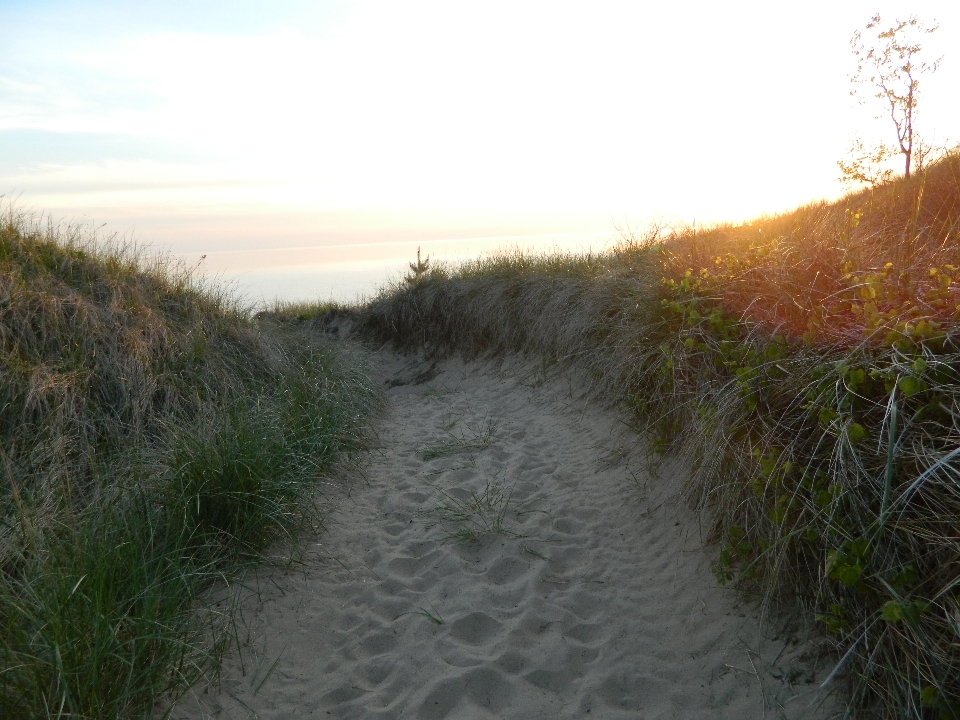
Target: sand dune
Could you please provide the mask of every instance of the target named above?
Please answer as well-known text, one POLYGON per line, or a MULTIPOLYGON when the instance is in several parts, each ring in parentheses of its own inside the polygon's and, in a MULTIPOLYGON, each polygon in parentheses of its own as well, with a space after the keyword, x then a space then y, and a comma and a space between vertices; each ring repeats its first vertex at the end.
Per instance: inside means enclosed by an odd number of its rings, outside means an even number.
POLYGON ((379 358, 390 401, 387 417, 378 422, 379 444, 362 463, 363 476, 328 521, 328 532, 311 542, 307 564, 291 572, 260 570, 244 603, 247 642, 229 658, 220 688, 197 688, 175 707, 173 718, 732 718, 831 718, 836 703, 816 690, 835 657, 800 636, 800 623, 785 617, 760 619, 713 579, 696 518, 676 500, 682 474, 674 467, 650 474, 642 446, 612 412, 588 401, 570 374, 548 378, 524 365, 468 366, 452 361, 436 366, 384 354, 379 358))

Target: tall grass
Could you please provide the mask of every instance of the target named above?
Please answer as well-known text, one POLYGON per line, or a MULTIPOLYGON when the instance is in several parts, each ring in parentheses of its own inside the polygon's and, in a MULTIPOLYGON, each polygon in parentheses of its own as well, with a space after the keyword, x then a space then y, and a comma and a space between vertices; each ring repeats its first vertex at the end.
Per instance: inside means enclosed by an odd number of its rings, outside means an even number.
POLYGON ((227 578, 269 544, 318 521, 321 508, 313 502, 317 478, 339 454, 360 447, 364 417, 376 398, 353 358, 341 356, 309 335, 248 318, 250 314, 227 295, 199 286, 188 271, 95 236, 88 228, 54 228, 11 210, 0 227, 0 603, 0 717, 125 718, 149 714, 158 696, 182 692, 204 673, 213 672, 233 628, 230 602, 205 605, 198 600, 213 583, 227 578))
POLYGON ((538 256, 505 253, 454 268, 432 268, 349 313, 364 333, 403 348, 472 356, 517 351, 583 366, 600 389, 625 403, 657 447, 687 457, 693 472, 687 495, 712 522, 718 581, 735 582, 769 602, 797 602, 837 643, 837 677, 848 678, 851 713, 866 717, 955 718, 960 714, 960 325, 960 156, 952 155, 910 179, 738 226, 650 231, 603 254, 538 256))

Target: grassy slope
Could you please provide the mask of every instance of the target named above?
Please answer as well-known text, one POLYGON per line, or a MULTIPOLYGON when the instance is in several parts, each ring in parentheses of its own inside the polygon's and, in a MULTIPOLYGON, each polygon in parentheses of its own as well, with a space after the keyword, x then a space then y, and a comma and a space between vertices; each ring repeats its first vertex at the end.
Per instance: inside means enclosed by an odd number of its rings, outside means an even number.
POLYGON ((842 674, 851 679, 852 708, 868 717, 960 717, 960 505, 960 461, 953 453, 960 441, 960 217, 960 157, 954 155, 910 180, 746 224, 629 238, 607 255, 532 257, 505 254, 451 269, 426 270, 352 314, 367 334, 403 348, 471 355, 523 351, 549 362, 569 360, 589 369, 598 386, 630 406, 660 447, 687 455, 694 470, 689 496, 712 521, 719 552, 715 572, 721 582, 733 580, 770 598, 797 601, 836 639, 842 674))
POLYGON ((231 300, 198 288, 187 273, 162 263, 150 263, 121 248, 101 250, 89 232, 38 228, 13 212, 0 223, 0 635, 0 717, 120 718, 147 714, 160 693, 181 691, 216 664, 231 629, 230 608, 199 607, 197 594, 250 559, 268 543, 317 519, 318 508, 310 501, 317 477, 339 453, 358 447, 364 416, 375 399, 364 378, 331 350, 302 335, 251 320, 231 300))

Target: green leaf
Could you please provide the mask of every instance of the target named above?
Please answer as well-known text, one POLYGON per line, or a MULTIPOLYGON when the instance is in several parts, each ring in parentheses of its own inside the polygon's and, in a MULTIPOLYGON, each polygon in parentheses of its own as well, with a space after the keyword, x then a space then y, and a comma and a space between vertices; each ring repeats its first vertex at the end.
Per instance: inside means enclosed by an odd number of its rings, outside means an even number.
POLYGON ((828 632, 836 633, 843 629, 847 624, 845 619, 846 613, 844 609, 837 602, 830 605, 828 612, 822 615, 817 615, 817 620, 827 623, 828 632))
POLYGON ((897 600, 891 600, 883 605, 881 611, 881 616, 885 621, 893 623, 905 619, 906 615, 902 606, 897 600))
POLYGON ((923 614, 929 611, 930 607, 928 603, 921 601, 915 600, 910 602, 905 606, 904 611, 906 618, 910 620, 913 624, 919 623, 922 618, 923 614))
POLYGON ((894 587, 901 588, 913 584, 917 578, 917 571, 911 566, 907 566, 892 579, 891 583, 894 587))
POLYGON ((922 689, 920 696, 922 706, 927 707, 935 707, 939 702, 940 694, 938 690, 935 686, 929 685, 922 689))
POLYGON ((921 380, 911 376, 907 376, 900 379, 897 385, 907 398, 908 397, 924 391, 927 389, 927 384, 921 380))
POLYGON ((852 587, 858 583, 863 572, 863 567, 845 551, 841 550, 837 551, 829 551, 826 563, 826 571, 829 578, 839 581, 848 587, 852 587))
POLYGON ((862 560, 866 558, 869 551, 870 545, 869 540, 863 538, 859 538, 851 541, 847 544, 847 548, 850 555, 854 557, 862 560))
POLYGON ((859 580, 864 569, 860 566, 855 564, 845 564, 837 567, 834 572, 835 579, 836 579, 848 587, 853 587, 859 580))
POLYGON ((848 439, 852 442, 857 442, 867 437, 868 434, 866 430, 861 424, 854 422, 849 425, 846 432, 848 439))

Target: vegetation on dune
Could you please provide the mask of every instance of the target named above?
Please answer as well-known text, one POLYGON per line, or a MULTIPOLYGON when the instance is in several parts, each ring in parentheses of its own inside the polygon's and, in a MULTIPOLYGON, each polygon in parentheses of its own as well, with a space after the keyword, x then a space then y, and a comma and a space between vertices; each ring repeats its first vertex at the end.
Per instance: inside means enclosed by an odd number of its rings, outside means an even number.
MULTIPOLYGON (((919 63, 920 39, 937 29, 910 18, 884 29, 878 15, 851 42, 859 65, 853 81, 872 90, 896 129, 896 143, 866 147, 860 139, 840 168, 846 180, 871 186, 841 199, 736 226, 652 230, 644 238, 626 237, 608 253, 535 256, 509 252, 448 269, 418 255, 405 279, 362 308, 287 304, 253 318, 226 295, 199 287, 185 270, 97 240, 87 229, 43 227, 11 210, 0 222, 0 717, 123 718, 150 715, 159 696, 179 693, 215 667, 234 631, 232 599, 198 600, 271 543, 319 521, 321 510, 311 499, 317 477, 339 453, 359 447, 364 416, 376 396, 355 367, 308 331, 346 316, 361 333, 404 349, 472 356, 521 352, 534 355, 544 369, 563 361, 586 369, 600 391, 623 402, 656 449, 688 459, 692 471, 687 495, 712 524, 717 577, 774 602, 798 603, 837 644, 836 676, 849 679, 852 715, 960 719, 960 182, 960 153, 934 161, 914 128, 920 74, 936 71, 938 61, 919 63), (896 180, 890 162, 903 159, 904 177, 896 180)), ((436 518, 465 533, 500 532, 510 496, 494 483, 483 494, 436 508, 436 518)), ((426 454, 458 452, 475 440, 455 438, 426 454)))
POLYGON ((0 225, 0 640, 0 717, 120 718, 147 715, 161 693, 180 692, 215 666, 233 627, 230 596, 200 604, 199 595, 233 573, 270 542, 319 520, 320 507, 310 501, 318 476, 338 454, 359 446, 364 415, 375 398, 361 374, 315 339, 248 318, 248 312, 227 297, 198 286, 187 271, 118 246, 107 247, 87 230, 42 227, 10 210, 0 225))
POLYGON ((837 643, 839 676, 851 679, 851 708, 867 717, 960 717, 960 483, 960 156, 954 153, 905 179, 739 226, 650 232, 645 238, 626 238, 607 254, 532 256, 506 252, 453 269, 430 265, 349 315, 363 333, 401 348, 471 356, 521 351, 548 363, 567 360, 587 369, 599 388, 626 403, 659 449, 684 455, 694 468, 688 496, 713 523, 717 579, 759 592, 769 601, 799 602, 837 643))
POLYGON ((737 229, 716 230, 709 237, 680 236, 665 258, 665 310, 676 335, 663 344, 665 388, 670 392, 674 422, 695 429, 706 445, 696 493, 703 506, 716 508, 716 533, 722 544, 716 573, 723 580, 742 574, 767 590, 801 597, 824 624, 855 666, 854 702, 860 707, 896 717, 956 717, 960 712, 960 556, 955 543, 960 526, 957 449, 960 444, 960 290, 954 282, 960 256, 960 159, 955 154, 910 179, 737 229))

